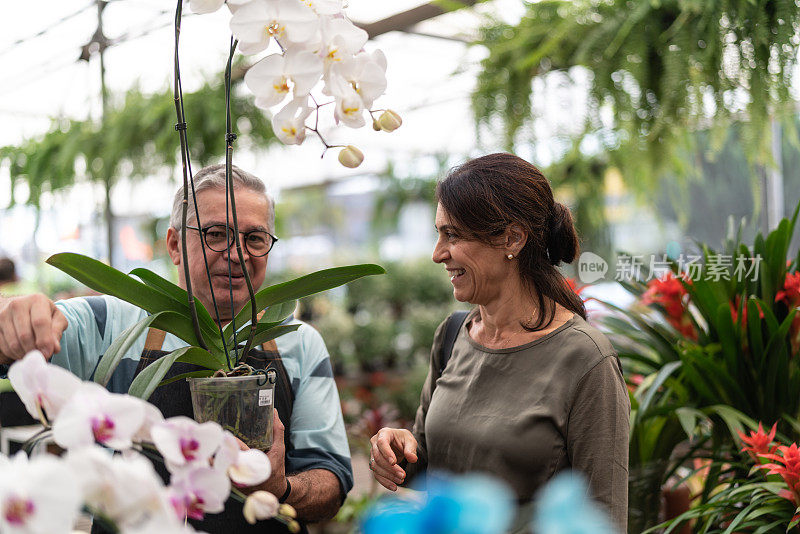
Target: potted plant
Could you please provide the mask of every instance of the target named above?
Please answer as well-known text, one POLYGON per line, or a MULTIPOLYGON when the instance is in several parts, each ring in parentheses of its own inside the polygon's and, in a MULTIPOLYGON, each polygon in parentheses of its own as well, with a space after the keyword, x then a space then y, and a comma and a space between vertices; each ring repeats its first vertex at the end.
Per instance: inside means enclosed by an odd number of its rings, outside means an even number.
POLYGON ((670 270, 646 283, 635 280, 623 282, 623 286, 639 299, 639 306, 625 311, 606 303, 615 313, 602 319, 624 363, 631 387, 631 523, 640 531, 659 522, 657 491, 683 467, 691 473, 703 471, 700 502, 707 503, 723 478, 743 477, 749 469, 734 461, 739 444, 739 434, 747 427, 755 430, 755 421, 779 421, 778 428, 789 429, 800 415, 800 364, 797 357, 799 328, 797 308, 800 304, 799 261, 789 250, 800 204, 791 218, 785 219, 766 236, 759 233, 750 247, 741 240, 742 226, 732 228, 719 252, 703 244, 697 263, 684 256, 667 261, 670 270))

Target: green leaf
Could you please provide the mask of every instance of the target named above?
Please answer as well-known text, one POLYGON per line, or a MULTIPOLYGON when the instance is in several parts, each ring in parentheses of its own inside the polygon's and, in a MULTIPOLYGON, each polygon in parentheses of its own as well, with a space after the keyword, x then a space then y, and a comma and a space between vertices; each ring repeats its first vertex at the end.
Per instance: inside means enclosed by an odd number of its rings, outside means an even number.
POLYGON ((689 439, 693 438, 695 433, 694 431, 697 425, 697 419, 706 419, 706 415, 702 411, 688 407, 682 407, 675 410, 675 412, 681 425, 689 439))
MULTIPOLYGON (((301 298, 342 285, 362 277, 370 275, 385 274, 385 270, 380 266, 373 264, 361 264, 334 268, 318 271, 293 280, 267 287, 258 292, 255 297, 257 310, 261 310, 280 303, 301 298)), ((223 336, 230 339, 234 324, 241 325, 250 321, 252 313, 252 305, 248 302, 231 323, 225 328, 223 336)))
MULTIPOLYGON (((290 325, 275 326, 257 333, 254 338, 253 345, 255 347, 280 336, 293 331, 295 331, 302 325, 296 324, 290 325)), ((238 348, 244 348, 245 337, 241 342, 242 343, 238 348)))
POLYGON ((728 405, 715 405, 707 408, 707 412, 719 415, 723 419, 735 443, 740 439, 738 433, 743 432, 745 425, 751 428, 755 428, 756 424, 753 420, 738 410, 728 405))
POLYGON ((97 260, 83 255, 72 253, 59 253, 48 258, 46 262, 62 271, 91 288, 101 293, 117 297, 143 309, 153 314, 163 311, 173 311, 190 318, 172 298, 97 260))
POLYGON ((13 392, 14 390, 9 379, 5 378, 4 379, 0 379, 0 393, 7 392, 13 392))
MULTIPOLYGON (((259 322, 256 326, 256 335, 275 326, 279 325, 288 317, 293 313, 296 308, 297 300, 292 300, 285 303, 277 304, 269 308, 259 320, 259 322)), ((250 331, 250 325, 246 324, 236 332, 237 344, 247 339, 250 331)), ((233 334, 226 340, 229 345, 234 343, 233 334)))
MULTIPOLYGON (((153 272, 144 268, 136 268, 129 272, 141 279, 143 283, 165 294, 183 306, 189 313, 188 294, 186 290, 174 284, 153 272)), ((195 299, 195 305, 200 323, 204 328, 209 330, 218 334, 218 330, 215 322, 203 304, 195 299)), ((206 333, 204 330, 204 337, 206 333)))
POLYGON ((640 404, 640 410, 643 414, 647 412, 654 397, 659 389, 675 370, 679 369, 682 365, 682 361, 675 361, 664 365, 658 372, 652 382, 647 388, 644 398, 640 404))
MULTIPOLYGON (((183 316, 172 311, 159 313, 157 318, 153 322, 152 327, 169 332, 181 339, 191 346, 199 346, 200 344, 196 336, 195 331, 190 320, 183 316)), ((204 336, 211 352, 224 357, 224 351, 219 336, 219 332, 213 332, 214 335, 208 335, 204 336)))
POLYGON ((259 323, 268 323, 281 322, 293 314, 297 306, 297 300, 294 299, 271 306, 266 310, 263 316, 259 319, 259 323))
MULTIPOLYGON (((735 327, 733 323, 729 301, 718 305, 716 312, 716 324, 722 350, 725 357, 725 364, 730 373, 734 376, 738 376, 739 358, 739 353, 741 349, 741 341, 737 339, 735 327)), ((739 311, 741 320, 742 316, 741 309, 739 311)))
POLYGON ((204 364, 200 362, 210 362, 209 358, 214 358, 206 351, 196 347, 183 347, 163 356, 143 369, 136 377, 133 381, 128 392, 131 395, 147 400, 162 380, 173 364, 178 361, 200 365, 204 364))
POLYGON ((209 369, 205 370, 202 370, 191 372, 184 373, 161 381, 159 385, 160 386, 166 385, 183 379, 190 378, 203 378, 212 376, 215 373, 209 369))
POLYGON ((115 339, 102 356, 97 365, 94 374, 93 381, 101 385, 106 386, 121 360, 124 355, 139 338, 161 314, 170 312, 159 312, 161 313, 147 316, 127 329, 118 336, 115 339))

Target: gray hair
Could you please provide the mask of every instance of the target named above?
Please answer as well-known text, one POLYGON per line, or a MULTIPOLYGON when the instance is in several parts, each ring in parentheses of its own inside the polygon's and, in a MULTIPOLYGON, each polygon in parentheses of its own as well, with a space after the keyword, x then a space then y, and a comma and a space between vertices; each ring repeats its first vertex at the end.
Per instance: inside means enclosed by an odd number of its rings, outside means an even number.
MULTIPOLYGON (((257 177, 235 166, 232 166, 232 178, 235 188, 243 188, 264 195, 270 208, 267 222, 268 230, 274 233, 275 205, 274 199, 269 194, 263 181, 257 177)), ((196 173, 193 178, 195 195, 206 189, 220 189, 224 190, 226 185, 225 164, 217 164, 205 167, 196 173)), ((175 194, 170 219, 170 226, 180 230, 182 221, 182 207, 184 192, 182 185, 175 194)), ((193 192, 190 186, 188 193, 188 201, 187 222, 196 222, 197 218, 195 210, 193 192)))

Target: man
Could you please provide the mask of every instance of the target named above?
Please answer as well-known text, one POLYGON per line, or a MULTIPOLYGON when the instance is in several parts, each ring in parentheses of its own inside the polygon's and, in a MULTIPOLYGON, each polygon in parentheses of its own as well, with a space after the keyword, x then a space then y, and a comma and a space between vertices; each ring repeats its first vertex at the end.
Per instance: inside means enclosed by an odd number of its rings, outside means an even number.
MULTIPOLYGON (((352 485, 352 471, 339 400, 327 351, 321 336, 310 326, 302 322, 298 330, 277 338, 270 354, 256 358, 279 371, 278 390, 284 376, 286 387, 276 393, 276 406, 281 416, 275 422, 274 444, 269 454, 274 474, 259 488, 268 490, 296 509, 300 520, 312 521, 333 518, 352 485)), ((199 224, 190 188, 186 235, 189 272, 195 297, 214 315, 216 306, 222 325, 226 324, 250 299, 243 273, 246 268, 255 289, 264 282, 268 253, 274 242, 274 204, 260 179, 235 167, 232 172, 244 264, 240 263, 235 246, 225 242, 225 226, 231 213, 226 202, 224 164, 201 169, 194 178, 199 224), (207 272, 201 239, 206 241, 207 272)), ((106 296, 79 298, 54 303, 41 294, 0 299, 0 364, 9 364, 34 348, 83 379, 90 379, 99 359, 117 335, 146 315, 143 310, 113 297, 106 296)), ((146 339, 139 339, 123 358, 109 384, 111 391, 125 392, 136 374, 163 351, 171 351, 187 344, 174 336, 151 329, 146 339)), ((172 261, 178 268, 180 287, 186 287, 180 235, 183 187, 175 195, 167 238, 167 250, 172 261)), ((168 416, 191 412, 185 405, 188 392, 185 382, 181 381, 176 388, 161 387, 150 400, 168 416)), ((233 513, 218 525, 228 531, 241 532, 246 530, 239 508, 238 517, 233 513)), ((203 530, 211 530, 207 522, 197 524, 203 530)))

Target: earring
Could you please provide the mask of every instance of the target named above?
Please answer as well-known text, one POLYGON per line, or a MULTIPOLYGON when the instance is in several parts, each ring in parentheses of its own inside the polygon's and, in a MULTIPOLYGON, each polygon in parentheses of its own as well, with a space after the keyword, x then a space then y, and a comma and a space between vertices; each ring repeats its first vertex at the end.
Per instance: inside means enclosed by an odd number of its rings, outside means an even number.
POLYGON ((514 255, 512 254, 508 254, 507 257, 510 261, 511 260, 514 258, 514 255))

